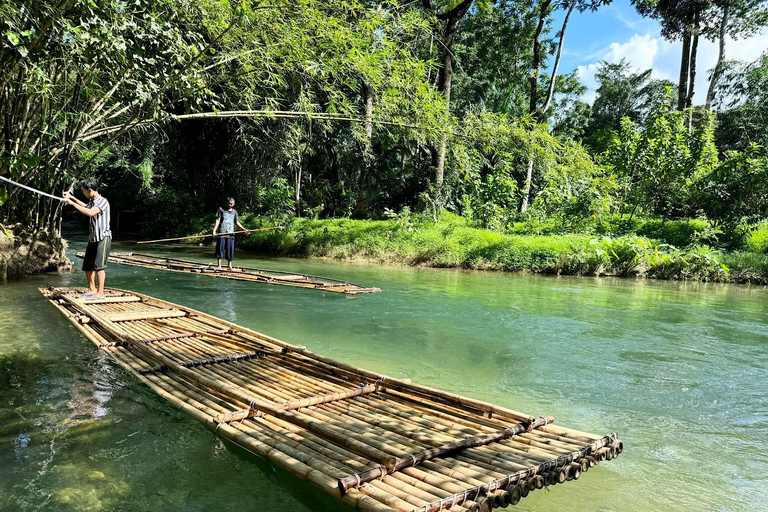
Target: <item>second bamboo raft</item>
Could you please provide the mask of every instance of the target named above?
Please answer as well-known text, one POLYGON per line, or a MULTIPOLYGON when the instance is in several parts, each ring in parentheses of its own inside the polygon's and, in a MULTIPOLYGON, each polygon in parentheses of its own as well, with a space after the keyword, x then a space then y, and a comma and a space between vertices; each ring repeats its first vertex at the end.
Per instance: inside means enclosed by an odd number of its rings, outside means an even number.
POLYGON ((515 504, 534 490, 576 479, 599 462, 617 457, 624 448, 616 433, 602 436, 553 425, 554 418, 536 417, 499 406, 415 384, 344 364, 198 311, 133 292, 109 289, 107 299, 84 298, 83 289, 50 287, 40 291, 81 333, 168 401, 243 448, 261 456, 364 512, 466 512, 480 512, 515 504))
MULTIPOLYGON (((186 260, 174 259, 130 252, 117 252, 110 255, 108 261, 111 263, 184 273, 197 274, 242 281, 248 281, 276 285, 282 285, 354 295, 382 291, 378 288, 372 287, 365 287, 352 283, 340 280, 297 273, 248 267, 233 267, 232 271, 225 269, 218 269, 212 264, 200 263, 186 260)), ((77 258, 84 258, 84 253, 77 253, 77 258)))

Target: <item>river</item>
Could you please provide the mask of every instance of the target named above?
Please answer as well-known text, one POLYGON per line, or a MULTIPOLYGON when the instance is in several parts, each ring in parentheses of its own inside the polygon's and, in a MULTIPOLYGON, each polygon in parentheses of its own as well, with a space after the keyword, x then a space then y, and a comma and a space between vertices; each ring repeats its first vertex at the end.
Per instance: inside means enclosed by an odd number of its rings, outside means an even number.
MULTIPOLYGON (((626 446, 619 459, 598 466, 579 480, 534 493, 515 508, 522 511, 616 512, 745 511, 768 510, 768 288, 735 285, 527 275, 382 266, 313 260, 268 259, 238 253, 235 263, 328 276, 382 288, 382 293, 352 296, 110 265, 108 285, 133 290, 192 307, 310 349, 318 353, 396 377, 490 401, 533 414, 553 415, 561 425, 602 434, 618 431, 626 446)), ((34 276, 0 284, 0 511, 156 511, 261 510, 308 511, 347 510, 341 503, 266 462, 216 438, 214 434, 149 390, 106 358, 39 295, 38 286, 84 284, 84 275, 79 270, 71 274, 34 276)), ((210 248, 152 248, 153 253, 211 262, 210 248)), ((84 248, 83 238, 74 238, 71 254, 84 248)), ((135 246, 116 243, 112 250, 133 250, 135 246)))

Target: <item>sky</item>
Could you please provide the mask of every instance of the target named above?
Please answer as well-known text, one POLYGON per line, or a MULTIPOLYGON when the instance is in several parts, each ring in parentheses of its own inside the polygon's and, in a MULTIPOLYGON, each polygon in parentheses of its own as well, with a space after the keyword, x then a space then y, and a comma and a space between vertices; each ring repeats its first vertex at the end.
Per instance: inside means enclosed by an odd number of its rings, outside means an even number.
MULTIPOLYGON (((567 27, 560 69, 561 74, 577 69, 581 80, 589 89, 583 99, 591 104, 594 100, 597 85, 594 77, 598 63, 602 60, 617 64, 623 57, 637 70, 653 69, 652 76, 678 82, 681 51, 681 41, 667 41, 660 36, 660 24, 655 20, 639 16, 628 0, 614 0, 613 4, 600 8, 597 12, 573 13, 567 27)), ((695 84, 694 105, 704 104, 708 85, 709 72, 717 63, 718 43, 700 39, 697 57, 697 74, 695 84)), ((752 37, 737 41, 728 39, 726 43, 726 58, 753 61, 768 49, 768 29, 752 37)), ((555 21, 557 27, 561 26, 563 13, 555 21)))

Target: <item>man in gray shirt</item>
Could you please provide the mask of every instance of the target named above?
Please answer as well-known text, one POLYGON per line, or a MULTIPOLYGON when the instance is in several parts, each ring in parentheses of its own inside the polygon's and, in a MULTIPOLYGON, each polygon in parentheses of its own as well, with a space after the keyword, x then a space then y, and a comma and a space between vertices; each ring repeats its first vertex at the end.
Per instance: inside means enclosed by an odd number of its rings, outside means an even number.
POLYGON ((104 289, 106 276, 105 272, 111 246, 110 213, 110 205, 106 198, 99 194, 97 183, 92 179, 84 179, 79 185, 84 196, 90 201, 86 204, 68 193, 64 194, 64 202, 73 206, 80 212, 89 217, 89 239, 84 258, 82 270, 86 272, 88 283, 88 291, 83 295, 87 298, 102 300, 105 296, 104 289), (98 275, 98 289, 96 286, 95 279, 98 275))
POLYGON ((217 236, 217 231, 220 229, 222 233, 233 233, 235 224, 248 234, 251 233, 240 223, 238 212, 234 209, 235 201, 232 197, 226 199, 225 208, 220 207, 217 211, 215 225, 213 229, 213 236, 217 237, 216 252, 215 254, 218 262, 217 270, 221 270, 221 260, 225 258, 228 262, 228 270, 232 270, 232 263, 234 256, 234 234, 224 234, 217 236))

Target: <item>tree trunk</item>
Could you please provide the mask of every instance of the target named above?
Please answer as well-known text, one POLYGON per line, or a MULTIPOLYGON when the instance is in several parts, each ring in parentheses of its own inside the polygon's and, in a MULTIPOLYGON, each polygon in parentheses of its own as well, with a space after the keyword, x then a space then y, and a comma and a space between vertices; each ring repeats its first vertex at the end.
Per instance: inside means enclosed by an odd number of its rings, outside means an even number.
POLYGON ((542 63, 541 46, 540 38, 549 13, 549 9, 552 0, 543 0, 540 6, 539 19, 534 35, 533 48, 533 71, 530 78, 530 92, 529 113, 534 114, 538 107, 538 79, 542 63))
POLYGON ((555 83, 563 46, 564 42, 564 37, 569 19, 576 5, 577 0, 572 0, 564 20, 560 33, 555 62, 554 63, 548 89, 547 97, 543 105, 539 111, 540 112, 539 117, 543 117, 549 108, 555 92, 555 83))
POLYGON ((369 86, 364 82, 362 86, 365 102, 365 123, 366 137, 365 146, 360 148, 363 153, 363 160, 358 182, 357 197, 355 207, 355 215, 361 217, 367 214, 367 203, 365 195, 365 188, 367 179, 370 174, 372 165, 372 157, 371 153, 372 145, 372 136, 373 124, 372 120, 373 104, 373 95, 369 86))
POLYGON ((529 158, 528 162, 527 171, 524 190, 522 203, 520 209, 520 213, 525 213, 528 209, 530 193, 532 177, 533 163, 533 159, 529 158))
POLYGON ((727 29, 730 13, 730 2, 727 2, 723 7, 723 14, 720 26, 719 37, 719 51, 717 63, 713 71, 708 90, 706 99, 705 108, 710 111, 714 101, 717 82, 722 73, 725 57, 725 48, 727 29))
MULTIPOLYGON (((444 180, 444 174, 445 160, 447 149, 447 134, 441 131, 437 156, 435 180, 436 192, 435 202, 437 210, 442 207, 442 192, 444 180)), ((446 102, 446 110, 450 113, 450 100, 453 72, 450 52, 446 50, 444 54, 443 66, 441 72, 442 79, 440 88, 444 95, 446 102)))
MULTIPOLYGON (((446 22, 440 53, 442 58, 442 65, 438 77, 438 88, 443 94, 446 101, 446 110, 450 113, 450 100, 453 74, 452 61, 452 48, 459 22, 469 10, 474 0, 463 0, 460 4, 448 11, 437 15, 438 19, 446 22)), ((435 161, 435 185, 436 189, 435 206, 437 212, 443 205, 442 191, 444 182, 444 172, 448 139, 447 133, 442 132, 440 138, 435 161)), ((433 9, 431 0, 421 0, 426 9, 433 9)))
POLYGON ((302 167, 302 159, 303 158, 299 157, 298 164, 294 173, 295 181, 295 215, 297 218, 301 217, 301 189, 302 167))
POLYGON ((689 74, 690 54, 690 47, 691 41, 690 26, 687 26, 684 32, 683 39, 681 61, 678 89, 678 100, 677 109, 682 111, 685 107, 687 98, 688 86, 687 82, 689 74))
POLYGON ((699 11, 694 14, 693 34, 690 53, 689 66, 689 79, 686 103, 686 108, 691 108, 694 94, 696 71, 696 65, 697 51, 699 36, 699 11))

